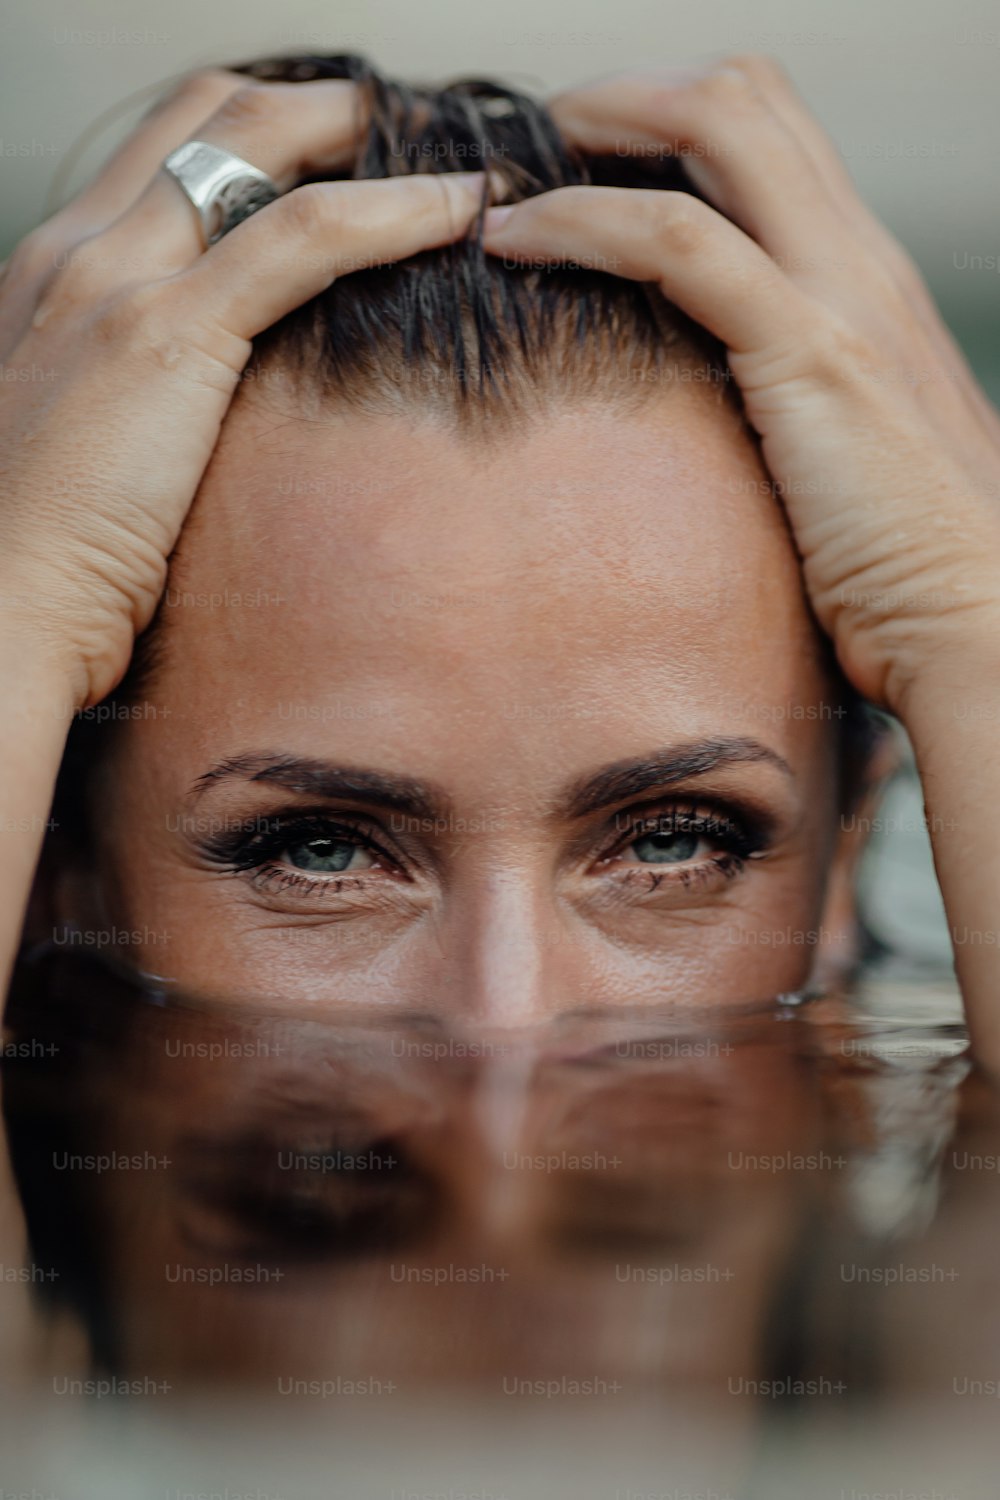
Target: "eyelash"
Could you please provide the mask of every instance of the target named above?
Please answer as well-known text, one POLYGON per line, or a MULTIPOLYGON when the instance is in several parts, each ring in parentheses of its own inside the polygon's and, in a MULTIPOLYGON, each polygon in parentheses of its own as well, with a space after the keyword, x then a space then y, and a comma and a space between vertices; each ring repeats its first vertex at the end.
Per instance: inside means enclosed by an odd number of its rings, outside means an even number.
POLYGON ((675 805, 666 810, 639 817, 631 812, 615 816, 619 828, 623 818, 629 819, 626 830, 599 859, 599 863, 609 864, 639 839, 652 834, 687 834, 712 840, 721 846, 721 853, 697 861, 679 862, 675 867, 638 864, 619 873, 617 879, 628 883, 643 882, 652 891, 664 884, 680 884, 686 889, 706 885, 721 876, 728 880, 740 875, 748 859, 760 857, 767 842, 765 830, 753 817, 740 822, 702 804, 675 805))
POLYGON ((628 820, 622 836, 612 847, 609 857, 640 837, 658 833, 668 835, 680 833, 712 838, 746 858, 760 843, 759 832, 711 809, 702 804, 675 805, 666 810, 643 816, 630 812, 618 814, 615 821, 620 832, 623 818, 628 820))
POLYGON ((248 836, 238 829, 215 837, 204 846, 204 852, 209 859, 228 868, 231 872, 248 876, 255 888, 272 893, 312 894, 319 892, 334 894, 347 886, 356 889, 364 883, 363 876, 355 874, 314 876, 279 862, 278 856, 291 846, 319 838, 357 845, 371 853, 379 863, 375 867, 396 867, 388 872, 403 872, 401 856, 392 854, 377 841, 375 826, 358 819, 338 821, 325 812, 304 812, 292 817, 265 819, 268 828, 248 836))
MULTIPOLYGON (((346 889, 361 890, 374 874, 406 877, 408 872, 402 856, 385 848, 378 838, 379 828, 360 819, 338 820, 322 809, 262 820, 268 826, 249 835, 239 827, 211 838, 202 850, 211 861, 249 878, 254 888, 272 894, 333 896, 346 889), (280 855, 291 846, 317 838, 332 839, 364 848, 377 860, 375 866, 358 873, 315 875, 280 862, 280 855)), ((636 809, 615 815, 616 836, 598 847, 593 856, 596 865, 610 867, 636 840, 651 834, 688 834, 713 841, 721 848, 719 853, 671 866, 640 863, 612 872, 619 884, 642 883, 650 893, 664 887, 700 888, 721 879, 730 880, 741 874, 748 859, 760 858, 769 840, 762 820, 747 814, 741 822, 703 803, 675 804, 644 815, 636 809)))

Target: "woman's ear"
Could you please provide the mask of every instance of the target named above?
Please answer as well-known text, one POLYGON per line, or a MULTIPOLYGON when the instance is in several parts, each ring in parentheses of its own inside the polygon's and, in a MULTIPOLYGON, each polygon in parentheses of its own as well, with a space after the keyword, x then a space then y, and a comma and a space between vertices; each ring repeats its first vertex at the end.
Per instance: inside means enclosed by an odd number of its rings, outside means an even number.
POLYGON ((862 936, 856 896, 858 871, 884 790, 902 763, 902 749, 896 728, 887 720, 874 727, 861 752, 848 755, 835 848, 830 868, 810 984, 822 990, 841 987, 851 978, 860 961, 862 936))

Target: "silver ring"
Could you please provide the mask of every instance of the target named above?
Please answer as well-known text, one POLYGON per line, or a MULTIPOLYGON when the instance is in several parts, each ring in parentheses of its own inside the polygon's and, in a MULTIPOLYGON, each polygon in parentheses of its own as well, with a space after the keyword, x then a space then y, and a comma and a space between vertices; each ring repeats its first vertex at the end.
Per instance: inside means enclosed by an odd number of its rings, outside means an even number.
POLYGON ((247 218, 280 196, 277 186, 267 174, 229 151, 202 141, 194 141, 181 146, 164 159, 163 167, 177 182, 198 213, 206 247, 214 243, 247 218))

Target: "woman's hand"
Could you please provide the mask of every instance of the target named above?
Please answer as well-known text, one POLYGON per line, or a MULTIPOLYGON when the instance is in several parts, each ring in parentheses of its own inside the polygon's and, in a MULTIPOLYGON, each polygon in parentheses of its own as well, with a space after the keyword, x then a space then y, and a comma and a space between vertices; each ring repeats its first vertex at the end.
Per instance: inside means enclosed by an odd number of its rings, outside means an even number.
POLYGON ((482 173, 294 185, 350 159, 362 113, 358 93, 348 80, 268 85, 220 71, 194 77, 142 124, 87 191, 18 246, 0 281, 0 763, 0 989, 12 964, 71 715, 102 699, 125 674, 135 635, 149 622, 165 583, 167 563, 249 356, 252 337, 329 285, 337 274, 446 243, 467 231, 482 202, 482 173), (203 252, 199 220, 178 185, 158 166, 173 149, 192 137, 224 147, 266 171, 286 193, 203 252))
POLYGON ((677 153, 709 204, 685 193, 585 187, 558 190, 488 214, 486 247, 497 255, 572 261, 660 285, 665 295, 723 341, 772 478, 790 517, 815 613, 834 641, 843 670, 861 694, 906 716, 907 695, 929 661, 1000 642, 1000 424, 947 333, 911 261, 861 203, 832 145, 801 104, 778 65, 752 56, 699 75, 634 74, 561 95, 550 106, 563 134, 588 153, 677 153))
POLYGON ((1000 760, 993 721, 1000 719, 1000 420, 974 382, 910 260, 860 202, 832 146, 802 106, 779 68, 768 60, 749 57, 700 76, 635 75, 564 94, 552 110, 564 133, 587 151, 677 152, 709 204, 684 193, 580 187, 556 191, 487 215, 487 248, 498 255, 574 261, 660 285, 666 296, 722 339, 773 480, 790 518, 813 606, 856 690, 900 715, 914 743, 930 832, 976 1056, 1000 1079, 1000 760))
POLYGON ((193 77, 150 116, 82 196, 34 232, 15 251, 0 282, 0 559, 0 644, 22 644, 30 659, 65 690, 68 711, 95 703, 113 689, 127 667, 134 637, 150 620, 165 583, 166 565, 258 333, 330 284, 337 274, 448 242, 467 230, 481 203, 483 174, 423 175, 382 181, 293 184, 349 158, 359 125, 359 94, 347 80, 268 85, 218 70, 193 77), (186 138, 210 141, 263 168, 286 194, 203 252, 197 216, 176 182, 157 167, 186 138))

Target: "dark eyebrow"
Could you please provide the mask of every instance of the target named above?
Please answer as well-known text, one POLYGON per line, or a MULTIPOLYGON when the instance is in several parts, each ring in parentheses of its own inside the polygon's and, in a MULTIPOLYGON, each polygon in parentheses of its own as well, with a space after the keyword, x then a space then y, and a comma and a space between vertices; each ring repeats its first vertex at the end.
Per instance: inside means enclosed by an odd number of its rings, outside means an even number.
POLYGON ((426 784, 407 777, 365 769, 338 766, 327 761, 284 754, 258 754, 239 755, 225 759, 198 778, 190 790, 195 800, 211 786, 221 781, 236 780, 279 786, 286 790, 325 799, 356 798, 368 803, 430 819, 443 818, 449 802, 442 792, 426 784))
POLYGON ((640 796, 644 793, 730 765, 764 762, 776 766, 787 776, 794 779, 792 769, 782 756, 759 741, 743 737, 726 737, 688 742, 647 756, 619 762, 571 785, 561 802, 558 811, 564 818, 580 818, 614 804, 640 796))
MULTIPOLYGON (((286 790, 327 799, 354 798, 426 819, 440 819, 446 814, 450 801, 441 790, 411 778, 367 769, 339 766, 323 760, 276 753, 257 753, 227 757, 198 778, 191 789, 194 800, 219 781, 234 780, 279 786, 286 790)), ((558 802, 557 815, 576 820, 610 805, 635 798, 650 791, 730 765, 764 762, 775 766, 791 779, 794 774, 785 759, 761 742, 748 738, 732 737, 694 741, 637 758, 619 762, 571 785, 558 802)))

